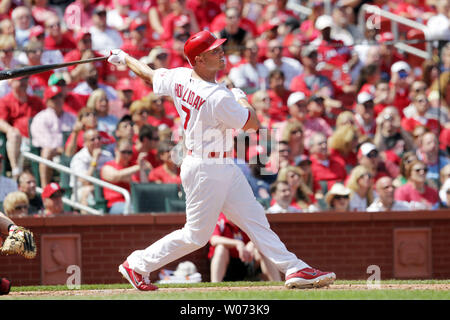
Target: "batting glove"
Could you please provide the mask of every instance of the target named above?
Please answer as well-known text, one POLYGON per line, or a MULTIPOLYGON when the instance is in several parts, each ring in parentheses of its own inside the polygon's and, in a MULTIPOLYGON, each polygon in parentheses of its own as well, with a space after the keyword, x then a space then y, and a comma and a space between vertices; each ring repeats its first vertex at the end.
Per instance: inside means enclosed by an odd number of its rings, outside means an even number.
POLYGON ((232 88, 231 91, 233 94, 237 102, 240 99, 247 99, 247 96, 241 89, 237 88, 232 88))
POLYGON ((112 49, 108 61, 110 63, 118 66, 122 66, 126 65, 125 57, 129 55, 121 49, 112 49))

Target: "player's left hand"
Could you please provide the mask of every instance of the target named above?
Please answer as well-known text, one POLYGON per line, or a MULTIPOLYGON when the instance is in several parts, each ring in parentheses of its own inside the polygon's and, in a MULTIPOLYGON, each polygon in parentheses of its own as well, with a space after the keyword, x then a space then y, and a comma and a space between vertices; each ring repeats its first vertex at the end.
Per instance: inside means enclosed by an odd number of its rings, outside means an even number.
POLYGON ((31 231, 20 226, 12 225, 9 230, 9 235, 5 240, 0 250, 2 254, 7 254, 5 255, 14 254, 18 254, 23 256, 28 259, 32 259, 36 257, 37 250, 33 234, 31 231))

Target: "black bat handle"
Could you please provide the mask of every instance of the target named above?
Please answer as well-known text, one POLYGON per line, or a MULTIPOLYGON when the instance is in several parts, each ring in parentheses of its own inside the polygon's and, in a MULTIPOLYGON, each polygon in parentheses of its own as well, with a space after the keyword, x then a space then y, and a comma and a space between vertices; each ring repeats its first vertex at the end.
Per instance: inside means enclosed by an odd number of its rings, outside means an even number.
POLYGON ((12 69, 4 70, 0 71, 0 80, 4 80, 21 77, 28 76, 39 73, 61 68, 79 64, 87 63, 106 60, 109 57, 107 56, 103 57, 99 57, 69 62, 57 64, 53 64, 33 66, 27 66, 22 68, 16 69, 12 69))

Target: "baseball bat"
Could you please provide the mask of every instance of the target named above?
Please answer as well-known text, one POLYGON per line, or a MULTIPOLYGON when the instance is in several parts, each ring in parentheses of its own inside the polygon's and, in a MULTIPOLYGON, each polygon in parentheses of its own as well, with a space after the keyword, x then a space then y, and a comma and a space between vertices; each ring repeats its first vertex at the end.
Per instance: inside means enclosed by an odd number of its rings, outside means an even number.
POLYGON ((69 62, 64 63, 43 65, 35 66, 28 66, 16 69, 4 70, 0 71, 0 80, 5 80, 15 78, 28 76, 52 70, 70 66, 87 63, 106 60, 110 56, 105 56, 103 57, 99 57, 69 62))

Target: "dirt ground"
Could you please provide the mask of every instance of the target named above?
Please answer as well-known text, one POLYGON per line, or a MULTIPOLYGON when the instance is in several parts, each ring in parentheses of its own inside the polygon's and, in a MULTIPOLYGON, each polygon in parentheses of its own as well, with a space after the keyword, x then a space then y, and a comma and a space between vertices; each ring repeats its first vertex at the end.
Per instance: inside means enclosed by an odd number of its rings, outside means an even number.
MULTIPOLYGON (((115 289, 93 290, 76 290, 52 291, 10 292, 8 296, 27 297, 38 297, 78 296, 101 295, 115 295, 123 293, 130 293, 136 290, 131 288, 129 289, 115 289)), ((249 287, 218 287, 196 288, 159 288, 158 292, 181 292, 186 291, 191 292, 232 291, 246 291, 255 290, 260 291, 289 290, 282 286, 253 286, 249 287)), ((444 284, 382 284, 379 289, 386 290, 392 290, 396 289, 407 290, 450 290, 450 283, 444 284)), ((305 289, 308 290, 373 290, 365 284, 334 284, 327 287, 318 289, 305 289)))

